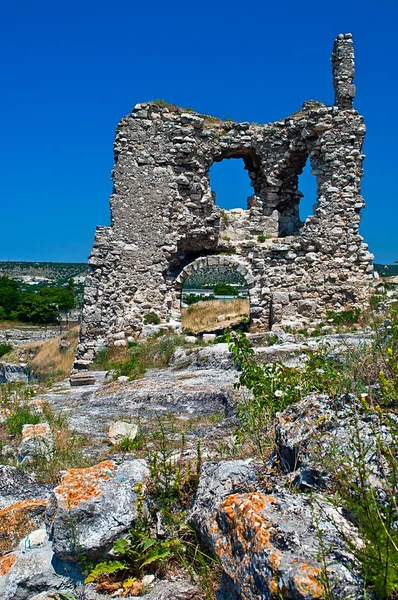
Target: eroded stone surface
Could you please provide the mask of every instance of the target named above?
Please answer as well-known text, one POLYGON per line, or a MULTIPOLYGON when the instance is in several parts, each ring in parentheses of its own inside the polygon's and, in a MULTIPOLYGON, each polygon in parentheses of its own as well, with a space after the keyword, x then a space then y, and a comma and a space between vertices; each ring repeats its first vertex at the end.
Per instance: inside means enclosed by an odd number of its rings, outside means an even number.
POLYGON ((22 427, 22 438, 21 443, 18 449, 18 462, 22 464, 38 458, 46 460, 51 460, 54 450, 54 440, 49 423, 41 423, 37 424, 27 424, 22 427))
POLYGON ((0 558, 0 597, 4 600, 32 600, 37 594, 46 592, 51 593, 61 592, 73 594, 76 583, 81 583, 83 579, 81 572, 74 566, 59 561, 54 555, 50 543, 46 542, 42 546, 33 549, 19 550, 0 558))
POLYGON ((0 510, 0 554, 4 554, 14 549, 17 545, 28 533, 44 524, 44 513, 47 505, 47 501, 43 499, 39 500, 26 499, 15 503, 8 507, 0 510))
POLYGON ((150 474, 144 460, 131 460, 118 465, 109 459, 89 468, 79 469, 71 469, 64 472, 61 482, 53 491, 46 514, 47 527, 53 545, 53 549, 58 558, 72 561, 76 560, 76 551, 82 552, 91 559, 103 558, 111 548, 114 541, 131 527, 136 517, 136 496, 134 486, 150 474))
POLYGON ((354 64, 351 33, 337 37, 333 52, 333 69, 335 92, 335 107, 307 101, 301 110, 285 119, 264 125, 219 120, 155 102, 140 104, 118 124, 115 142, 114 190, 110 198, 112 226, 97 228, 86 281, 81 335, 75 368, 86 369, 99 348, 111 344, 125 344, 128 336, 142 333, 146 313, 157 312, 162 324, 179 328, 181 290, 185 281, 195 270, 217 266, 236 269, 246 282, 250 295, 250 316, 253 324, 264 330, 284 322, 304 323, 323 317, 327 308, 339 309, 362 302, 373 274, 372 257, 359 234, 360 211, 364 205, 360 192, 365 128, 362 117, 352 108, 354 64), (209 170, 212 164, 226 158, 243 158, 255 193, 248 200, 248 208, 222 218, 209 183, 209 170), (298 188, 298 178, 308 158, 317 179, 317 203, 313 215, 302 224, 299 217, 299 203, 302 195, 298 188))
POLYGON ((38 484, 33 478, 21 470, 9 465, 2 465, 0 468, 0 510, 8 507, 20 501, 24 501, 28 499, 40 500, 47 499, 50 493, 50 486, 38 484))
MULTIPOLYGON (((342 531, 355 543, 361 543, 354 528, 332 507, 319 497, 311 502, 309 497, 302 494, 295 494, 276 486, 270 495, 257 490, 262 487, 245 474, 239 485, 258 489, 244 493, 228 494, 228 486, 218 486, 215 478, 217 471, 208 473, 205 468, 202 474, 198 492, 193 508, 191 522, 207 542, 212 550, 220 559, 225 574, 224 585, 230 587, 220 591, 220 597, 236 597, 242 600, 276 600, 282 597, 297 600, 317 600, 323 597, 324 591, 321 576, 321 565, 318 560, 319 546, 317 530, 321 532, 324 545, 329 550, 327 559, 329 582, 336 600, 359 599, 363 597, 358 565, 346 545, 342 531)), ((228 464, 224 463, 221 468, 228 471, 228 464)))

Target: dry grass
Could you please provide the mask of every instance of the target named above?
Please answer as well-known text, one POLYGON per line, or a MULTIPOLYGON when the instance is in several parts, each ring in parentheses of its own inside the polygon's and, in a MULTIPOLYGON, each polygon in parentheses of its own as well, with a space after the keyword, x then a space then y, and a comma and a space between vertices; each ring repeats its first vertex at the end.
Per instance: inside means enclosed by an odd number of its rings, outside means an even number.
POLYGON ((237 298, 233 300, 212 300, 200 302, 182 310, 182 323, 183 329, 195 333, 227 328, 238 324, 243 320, 249 318, 250 306, 248 299, 237 298))
POLYGON ((31 362, 33 370, 41 377, 55 379, 62 379, 66 377, 70 374, 73 365, 79 334, 79 326, 73 328, 61 338, 70 342, 70 346, 64 350, 59 350, 59 344, 61 339, 59 336, 55 338, 41 342, 35 355, 31 362))
POLYGON ((69 375, 73 365, 79 334, 79 327, 78 325, 62 336, 62 340, 66 340, 71 344, 68 348, 60 350, 59 345, 61 338, 60 336, 36 343, 27 344, 21 347, 15 348, 9 353, 1 357, 4 361, 18 364, 21 351, 24 351, 26 357, 25 360, 41 380, 48 381, 55 381, 62 380, 69 375))

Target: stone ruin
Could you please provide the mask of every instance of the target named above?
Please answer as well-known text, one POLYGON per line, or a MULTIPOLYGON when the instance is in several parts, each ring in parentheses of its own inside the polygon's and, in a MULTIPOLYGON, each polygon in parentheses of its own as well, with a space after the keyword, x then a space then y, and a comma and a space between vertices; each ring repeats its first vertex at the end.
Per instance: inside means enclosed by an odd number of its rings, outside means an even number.
POLYGON ((243 276, 249 289, 251 326, 257 330, 269 330, 283 324, 303 324, 321 319, 327 309, 339 310, 365 301, 373 274, 373 258, 359 233, 360 212, 365 204, 360 194, 365 128, 363 119, 353 107, 354 50, 351 34, 340 34, 333 44, 332 65, 335 99, 334 106, 306 100, 301 110, 282 120, 263 125, 225 121, 167 104, 162 101, 137 104, 131 114, 122 119, 117 128, 114 147, 115 163, 113 173, 114 189, 110 198, 111 226, 97 228, 86 280, 80 342, 75 367, 86 369, 99 348, 110 344, 125 345, 128 337, 142 334, 146 313, 155 312, 163 325, 178 328, 181 322, 181 291, 185 281, 195 270, 215 265, 234 268, 243 276), (213 163, 230 158, 243 158, 253 189, 246 209, 224 211, 217 206, 209 181, 209 170, 213 163), (298 179, 308 159, 317 182, 317 198, 313 214, 302 223, 299 216, 299 205, 302 195, 298 188, 298 179))

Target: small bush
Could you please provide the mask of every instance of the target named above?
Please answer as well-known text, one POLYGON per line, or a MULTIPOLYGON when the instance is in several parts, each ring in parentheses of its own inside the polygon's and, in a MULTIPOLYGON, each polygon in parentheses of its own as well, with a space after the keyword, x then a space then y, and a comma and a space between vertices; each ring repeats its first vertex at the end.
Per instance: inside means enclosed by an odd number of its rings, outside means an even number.
POLYGON ((29 424, 36 424, 40 423, 42 419, 38 413, 34 411, 35 410, 28 406, 23 406, 18 408, 7 418, 6 422, 6 426, 8 431, 10 435, 21 435, 22 431, 24 425, 29 424))
POLYGON ((3 343, 1 344, 0 345, 0 357, 1 357, 7 354, 12 351, 13 347, 11 344, 3 343))
POLYGON ((234 287, 228 284, 224 283, 219 283, 214 286, 214 294, 220 296, 225 296, 230 295, 237 296, 238 294, 238 290, 234 287))
POLYGON ((356 324, 359 319, 361 311, 360 308, 352 308, 354 309, 349 309, 341 311, 327 311, 326 315, 327 321, 332 321, 336 325, 349 325, 356 324))
POLYGON ((160 317, 153 311, 150 312, 144 315, 143 320, 144 324, 155 324, 155 325, 160 323, 160 317))
POLYGON ((265 242, 267 239, 267 237, 263 234, 261 234, 257 236, 257 241, 261 243, 265 242))

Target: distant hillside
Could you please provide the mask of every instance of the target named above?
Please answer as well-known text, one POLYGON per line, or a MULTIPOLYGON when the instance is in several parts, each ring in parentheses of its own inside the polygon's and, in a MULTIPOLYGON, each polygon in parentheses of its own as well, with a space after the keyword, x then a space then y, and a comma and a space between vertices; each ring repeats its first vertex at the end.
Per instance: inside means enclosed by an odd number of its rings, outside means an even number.
POLYGON ((67 282, 71 277, 75 279, 84 277, 87 270, 87 263, 81 263, 32 262, 22 262, 6 261, 0 263, 0 275, 6 275, 11 278, 28 283, 33 283, 41 281, 52 284, 61 285, 67 282))
POLYGON ((374 263, 374 267, 377 272, 381 277, 385 277, 396 276, 398 275, 398 264, 391 265, 375 264, 374 263))

